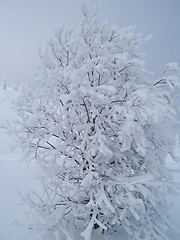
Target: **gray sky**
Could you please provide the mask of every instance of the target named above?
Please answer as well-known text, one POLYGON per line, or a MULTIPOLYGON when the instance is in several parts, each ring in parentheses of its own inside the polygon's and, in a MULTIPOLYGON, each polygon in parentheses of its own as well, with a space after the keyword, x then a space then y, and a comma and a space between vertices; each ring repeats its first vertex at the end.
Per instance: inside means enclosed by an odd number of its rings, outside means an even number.
MULTIPOLYGON (((0 0, 0 78, 4 75, 9 83, 30 81, 39 64, 38 47, 40 45, 45 46, 45 44, 53 35, 55 30, 63 25, 69 27, 76 23, 80 22, 81 18, 80 5, 82 0, 0 0)), ((137 29, 144 37, 150 34, 153 36, 152 40, 144 46, 146 54, 146 65, 148 69, 155 72, 159 77, 165 64, 169 62, 176 61, 180 63, 180 0, 105 0, 100 10, 99 17, 100 21, 104 21, 108 18, 109 22, 121 27, 132 25, 137 25, 137 29)), ((87 4, 91 6, 98 2, 97 0, 86 0, 87 4)))

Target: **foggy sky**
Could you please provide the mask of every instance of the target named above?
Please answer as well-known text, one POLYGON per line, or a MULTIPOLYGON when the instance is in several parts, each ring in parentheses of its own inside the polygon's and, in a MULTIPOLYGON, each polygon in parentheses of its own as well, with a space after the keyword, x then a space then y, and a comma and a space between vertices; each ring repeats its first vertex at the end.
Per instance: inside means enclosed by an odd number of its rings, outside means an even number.
MULTIPOLYGON (((82 1, 78 0, 0 0, 0 77, 5 76, 8 83, 18 83, 28 81, 32 78, 34 73, 40 63, 38 53, 38 46, 44 46, 49 39, 52 38, 55 30, 63 25, 66 27, 70 27, 75 24, 78 25, 82 17, 80 7, 82 1)), ((146 53, 146 65, 148 70, 156 72, 156 76, 160 76, 164 66, 169 62, 180 62, 180 0, 104 0, 99 15, 99 20, 102 21, 109 19, 109 23, 122 27, 133 25, 137 25, 137 31, 142 33, 142 36, 152 35, 152 40, 145 45, 144 49, 146 53)), ((100 1, 92 0, 86 0, 88 6, 92 6, 100 1)))

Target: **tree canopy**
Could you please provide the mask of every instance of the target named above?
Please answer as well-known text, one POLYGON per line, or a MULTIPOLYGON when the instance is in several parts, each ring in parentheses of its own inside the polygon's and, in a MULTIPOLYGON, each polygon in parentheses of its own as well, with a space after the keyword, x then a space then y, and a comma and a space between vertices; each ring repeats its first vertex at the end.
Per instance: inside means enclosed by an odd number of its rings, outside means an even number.
POLYGON ((168 221, 165 215, 167 204, 167 195, 175 188, 172 175, 165 165, 165 159, 168 153, 173 156, 174 139, 167 136, 164 129, 174 123, 176 116, 176 93, 179 89, 180 70, 175 63, 168 64, 165 68, 161 79, 153 80, 153 76, 144 67, 144 56, 139 49, 147 39, 143 39, 134 26, 120 29, 107 23, 99 24, 96 15, 96 11, 90 11, 82 7, 83 19, 78 30, 67 31, 63 29, 57 31, 54 38, 49 42, 45 53, 41 55, 42 64, 37 79, 29 86, 24 88, 17 104, 18 108, 19 121, 17 125, 16 134, 28 160, 35 159, 43 171, 40 177, 44 191, 43 194, 32 193, 29 200, 34 208, 40 213, 44 223, 43 231, 50 235, 48 239, 58 239, 57 234, 64 233, 69 240, 72 232, 78 229, 85 240, 90 240, 92 231, 96 229, 101 229, 102 233, 110 235, 120 226, 135 240, 140 240, 144 235, 146 240, 162 240, 167 238, 164 233, 168 225, 168 221))

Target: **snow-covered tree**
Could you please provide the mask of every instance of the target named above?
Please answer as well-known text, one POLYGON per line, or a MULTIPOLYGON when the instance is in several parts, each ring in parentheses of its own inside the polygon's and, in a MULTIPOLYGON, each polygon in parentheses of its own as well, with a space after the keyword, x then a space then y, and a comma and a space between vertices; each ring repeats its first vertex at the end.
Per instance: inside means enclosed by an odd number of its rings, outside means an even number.
POLYGON ((146 240, 158 240, 166 239, 165 232, 169 223, 165 215, 167 204, 168 206, 167 195, 175 190, 172 176, 165 164, 165 159, 168 153, 173 157, 174 139, 167 138, 165 129, 175 121, 176 112, 175 95, 179 86, 180 70, 175 63, 169 64, 165 67, 162 78, 158 80, 152 80, 152 76, 144 67, 144 58, 139 49, 144 41, 133 26, 127 28, 119 29, 106 23, 101 25, 97 22, 96 11, 91 12, 82 7, 83 20, 78 30, 65 31, 62 29, 56 32, 54 39, 50 41, 44 54, 41 54, 42 64, 39 75, 31 85, 24 89, 21 97, 18 101, 18 111, 19 119, 16 132, 19 137, 19 141, 28 160, 35 159, 42 169, 41 179, 44 190, 42 194, 32 194, 29 200, 41 215, 42 229, 47 229, 48 235, 47 239, 59 239, 58 234, 63 232, 68 239, 74 230, 80 229, 84 240, 90 240, 92 231, 96 229, 109 236, 121 226, 133 240, 139 240, 144 236, 146 240))
POLYGON ((4 77, 2 77, 0 83, 0 87, 5 90, 7 89, 6 78, 4 77))

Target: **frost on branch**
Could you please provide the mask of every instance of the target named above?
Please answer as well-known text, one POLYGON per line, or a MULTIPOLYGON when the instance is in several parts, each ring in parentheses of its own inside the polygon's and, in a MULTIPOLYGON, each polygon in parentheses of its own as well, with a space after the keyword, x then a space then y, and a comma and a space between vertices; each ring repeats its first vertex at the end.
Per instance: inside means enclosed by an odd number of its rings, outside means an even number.
POLYGON ((55 240, 58 232, 66 235, 67 239, 71 237, 65 233, 80 229, 85 240, 90 240, 92 231, 97 228, 108 234, 121 225, 134 240, 138 240, 144 235, 146 240, 161 240, 166 238, 164 233, 168 225, 168 221, 164 213, 168 204, 167 196, 173 189, 173 179, 171 173, 165 166, 165 156, 173 150, 174 139, 167 139, 164 129, 175 121, 176 111, 174 93, 179 87, 179 80, 180 70, 174 63, 166 66, 162 79, 155 81, 151 79, 151 75, 145 70, 143 56, 138 49, 144 41, 134 27, 123 28, 111 27, 107 24, 101 25, 97 23, 95 14, 83 9, 83 20, 78 33, 71 31, 67 32, 63 30, 56 32, 55 37, 48 45, 44 55, 41 55, 42 65, 38 78, 28 87, 23 90, 22 95, 18 102, 18 109, 19 121, 16 132, 22 147, 28 160, 34 159, 41 166, 42 172, 41 179, 44 191, 43 195, 32 195, 29 200, 39 213, 46 223, 44 229, 53 233, 51 238, 55 240))

